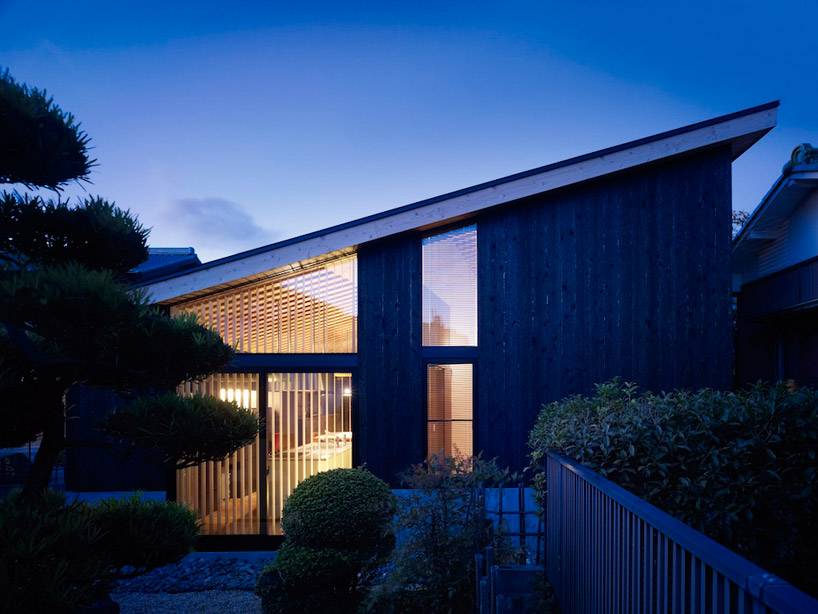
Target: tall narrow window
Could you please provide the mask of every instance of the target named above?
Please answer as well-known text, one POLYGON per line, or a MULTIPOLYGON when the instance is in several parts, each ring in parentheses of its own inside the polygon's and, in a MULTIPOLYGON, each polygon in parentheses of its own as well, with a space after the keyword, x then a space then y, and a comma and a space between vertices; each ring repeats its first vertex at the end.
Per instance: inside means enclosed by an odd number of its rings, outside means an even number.
POLYGON ((427 450, 429 455, 438 454, 445 456, 453 456, 458 453, 469 456, 473 454, 473 364, 427 364, 427 371, 427 450))
POLYGON ((423 286, 422 291, 423 321, 422 338, 424 346, 477 346, 477 231, 476 224, 429 237, 423 240, 422 252, 423 266, 423 286))

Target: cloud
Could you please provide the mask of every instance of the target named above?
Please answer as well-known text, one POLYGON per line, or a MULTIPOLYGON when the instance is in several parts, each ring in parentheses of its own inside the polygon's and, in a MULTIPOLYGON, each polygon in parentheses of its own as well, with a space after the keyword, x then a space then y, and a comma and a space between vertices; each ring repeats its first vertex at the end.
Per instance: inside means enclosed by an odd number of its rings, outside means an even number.
POLYGON ((253 248, 272 242, 276 233, 260 227, 240 204, 222 198, 206 197, 177 199, 170 202, 166 211, 167 223, 176 227, 178 233, 185 236, 199 252, 220 252, 223 256, 233 251, 253 248))

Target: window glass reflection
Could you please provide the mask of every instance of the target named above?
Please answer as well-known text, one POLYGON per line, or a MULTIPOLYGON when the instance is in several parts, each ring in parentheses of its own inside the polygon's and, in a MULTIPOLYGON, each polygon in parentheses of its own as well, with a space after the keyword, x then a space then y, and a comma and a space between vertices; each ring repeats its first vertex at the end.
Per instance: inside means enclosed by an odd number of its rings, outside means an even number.
POLYGON ((422 254, 423 260, 423 283, 422 294, 423 316, 423 346, 477 346, 477 233, 476 224, 429 237, 423 240, 422 254))

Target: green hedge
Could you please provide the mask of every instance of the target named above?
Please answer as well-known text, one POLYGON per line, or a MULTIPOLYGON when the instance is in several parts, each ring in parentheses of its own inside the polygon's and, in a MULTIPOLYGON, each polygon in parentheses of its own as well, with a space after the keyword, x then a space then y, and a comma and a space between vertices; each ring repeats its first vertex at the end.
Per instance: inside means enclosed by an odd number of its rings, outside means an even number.
POLYGON ((286 539, 274 562, 265 567, 256 584, 255 593, 261 597, 263 611, 299 614, 306 612, 320 612, 349 613, 357 611, 377 572, 394 546, 395 540, 392 524, 396 503, 395 498, 387 484, 363 468, 330 470, 310 477, 299 485, 285 503, 282 516, 282 526, 286 539))
POLYGON ((814 554, 818 539, 818 483, 816 457, 818 450, 818 393, 809 389, 789 390, 785 384, 759 385, 737 393, 721 392, 706 389, 695 392, 679 391, 667 394, 638 393, 636 386, 617 379, 597 386, 594 395, 570 397, 543 407, 529 440, 536 485, 542 497, 546 495, 544 460, 546 451, 555 451, 578 461, 700 531, 806 591, 815 593, 814 579, 818 573, 818 562, 814 554))
POLYGON ((105 596, 112 581, 125 576, 135 575, 176 560, 188 553, 199 528, 196 512, 175 503, 142 501, 137 493, 122 500, 103 501, 97 504, 67 503, 64 492, 47 490, 32 501, 21 500, 19 488, 0 500, 0 611, 5 614, 39 612, 71 612, 105 596))

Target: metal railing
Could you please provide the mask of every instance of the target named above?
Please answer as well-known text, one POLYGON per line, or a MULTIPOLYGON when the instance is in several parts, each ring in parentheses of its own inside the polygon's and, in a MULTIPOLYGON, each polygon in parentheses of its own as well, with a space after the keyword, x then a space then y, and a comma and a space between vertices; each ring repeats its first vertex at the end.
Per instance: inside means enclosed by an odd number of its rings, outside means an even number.
POLYGON ((547 459, 546 548, 546 572, 564 613, 677 613, 750 614, 776 612, 787 614, 818 612, 818 601, 585 467, 562 456, 549 454, 547 459))

